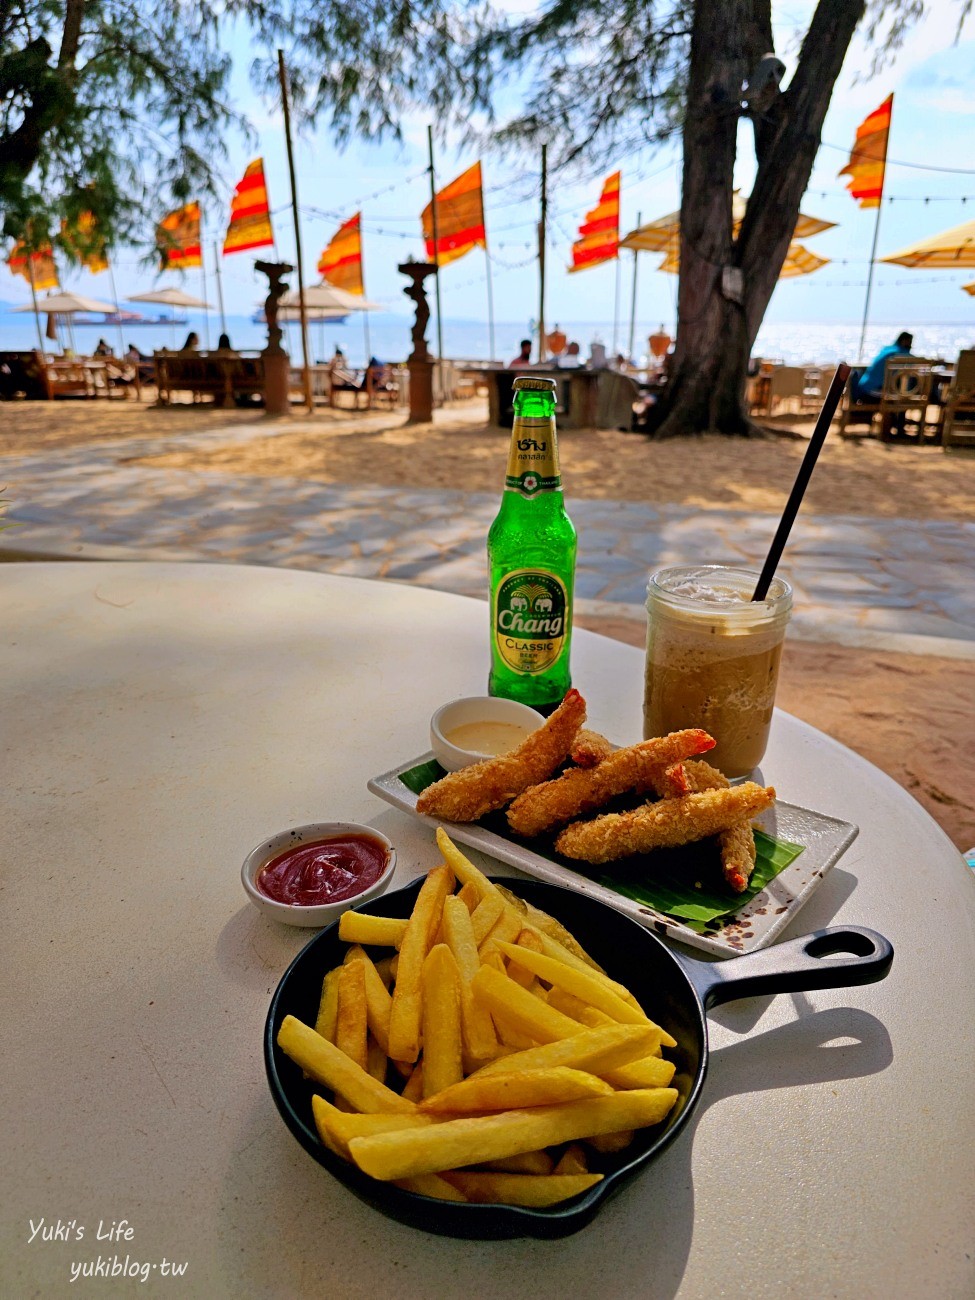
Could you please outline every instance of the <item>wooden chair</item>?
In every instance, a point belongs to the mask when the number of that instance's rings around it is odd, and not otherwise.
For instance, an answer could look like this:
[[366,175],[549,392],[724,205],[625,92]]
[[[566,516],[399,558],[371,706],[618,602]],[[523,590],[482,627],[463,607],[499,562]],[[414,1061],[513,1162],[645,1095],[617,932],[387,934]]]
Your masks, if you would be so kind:
[[975,449],[975,349],[960,352],[955,369],[955,374],[947,393],[941,421],[941,439],[944,450]]
[[766,414],[773,414],[777,407],[794,402],[797,410],[801,409],[805,383],[806,372],[804,367],[778,366],[773,371],[770,377]]
[[906,434],[909,425],[913,425],[915,436],[919,439],[924,436],[926,414],[931,394],[933,364],[930,360],[911,357],[892,356],[888,358],[885,366],[884,381],[880,402],[881,440],[891,441],[896,433]]
[[848,437],[853,435],[849,432],[850,426],[866,426],[868,436],[872,434],[874,421],[879,416],[881,407],[880,398],[863,398],[855,397],[856,387],[866,368],[861,366],[853,368],[842,396],[840,411],[839,430],[841,436]]

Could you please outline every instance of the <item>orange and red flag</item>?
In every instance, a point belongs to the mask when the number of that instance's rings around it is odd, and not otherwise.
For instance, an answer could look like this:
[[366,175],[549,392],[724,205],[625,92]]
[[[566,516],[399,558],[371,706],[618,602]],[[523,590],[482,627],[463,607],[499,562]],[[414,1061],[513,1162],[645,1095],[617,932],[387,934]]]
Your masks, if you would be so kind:
[[202,262],[200,221],[200,204],[194,201],[166,215],[156,228],[156,244],[160,254],[161,270],[200,267]]
[[579,239],[572,245],[572,263],[568,271],[574,272],[618,257],[621,172],[617,171],[606,179],[597,206],[589,211],[579,229]]
[[73,227],[64,219],[61,223],[61,241],[75,256],[81,265],[94,274],[98,274],[108,269],[108,264],[105,242],[98,229],[95,217],[91,212],[85,211],[80,213]]
[[236,187],[231,203],[230,218],[223,248],[223,255],[273,245],[274,239],[267,189],[262,159],[258,158],[249,164],[241,180]]
[[24,241],[17,241],[6,259],[8,267],[12,274],[21,275],[35,290],[58,288],[59,282],[51,244],[47,243],[29,253]]
[[437,239],[434,245],[432,202],[423,209],[421,219],[427,257],[442,266],[460,258],[476,246],[486,247],[486,232],[484,215],[481,165],[479,161],[436,194]]
[[361,213],[357,213],[340,226],[322,253],[318,263],[317,268],[322,277],[335,287],[360,296],[364,294],[362,266]]
[[854,144],[848,164],[837,174],[850,176],[847,186],[852,197],[864,208],[879,207],[883,192],[889,133],[892,113],[893,93],[857,128]]

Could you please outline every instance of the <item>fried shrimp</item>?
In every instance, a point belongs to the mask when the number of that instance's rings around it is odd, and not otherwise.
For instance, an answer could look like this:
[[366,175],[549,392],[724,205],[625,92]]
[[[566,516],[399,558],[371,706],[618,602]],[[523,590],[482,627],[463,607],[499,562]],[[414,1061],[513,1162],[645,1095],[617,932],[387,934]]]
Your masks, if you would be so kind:
[[583,727],[578,733],[571,750],[570,757],[573,763],[580,767],[589,768],[596,766],[615,752],[616,747],[602,735]]
[[564,829],[555,841],[556,850],[568,857],[592,863],[601,863],[662,847],[672,847],[702,839],[729,829],[744,818],[751,818],[771,807],[775,797],[774,789],[747,782],[729,789],[713,789],[687,795],[677,799],[666,799],[630,812],[604,815],[587,822],[575,822]]
[[[723,875],[728,885],[736,892],[741,893],[746,889],[756,862],[756,848],[751,819],[745,818],[718,836]],[[697,792],[709,789],[726,789],[730,783],[723,773],[703,760],[673,765],[664,775],[664,788],[658,792],[664,797],[677,797],[690,791]]]
[[531,786],[546,781],[566,758],[586,715],[585,701],[577,690],[570,689],[563,701],[543,725],[528,735],[518,747],[508,753],[449,774],[423,791],[415,805],[419,813],[457,822],[472,822],[489,812],[502,807]]
[[513,802],[507,813],[509,826],[519,835],[534,836],[603,806],[613,797],[648,784],[661,775],[664,769],[681,759],[713,748],[716,741],[701,729],[688,729],[615,751],[593,768],[572,768],[552,780],[527,790]]

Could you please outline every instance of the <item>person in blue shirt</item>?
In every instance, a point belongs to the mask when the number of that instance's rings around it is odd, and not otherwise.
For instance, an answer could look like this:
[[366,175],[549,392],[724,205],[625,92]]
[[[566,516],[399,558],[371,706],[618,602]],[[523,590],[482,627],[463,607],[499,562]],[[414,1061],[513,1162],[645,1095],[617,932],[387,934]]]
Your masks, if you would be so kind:
[[879,400],[883,388],[885,368],[888,358],[894,356],[910,356],[913,342],[913,335],[905,331],[898,335],[895,343],[882,348],[870,364],[858,378],[854,396],[857,401]]

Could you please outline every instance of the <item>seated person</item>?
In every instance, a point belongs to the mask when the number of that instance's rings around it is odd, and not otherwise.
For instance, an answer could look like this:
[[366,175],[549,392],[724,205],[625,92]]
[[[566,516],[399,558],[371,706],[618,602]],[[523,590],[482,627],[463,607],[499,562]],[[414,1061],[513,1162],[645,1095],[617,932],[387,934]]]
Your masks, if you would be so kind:
[[233,347],[230,339],[228,333],[222,333],[219,337],[217,345],[217,351],[222,354],[235,356],[239,355]]
[[195,332],[190,330],[181,350],[182,353],[196,353],[199,349],[199,335]]
[[508,364],[508,369],[522,367],[531,364],[531,357],[532,339],[521,339],[519,346],[520,350],[519,355],[512,359]]
[[913,337],[908,331],[902,331],[894,343],[881,349],[867,368],[859,377],[852,391],[853,400],[861,402],[880,400],[883,388],[886,363],[891,356],[910,357]]
[[574,341],[570,341],[567,346],[563,355],[558,358],[558,368],[578,368],[584,365],[581,355],[581,348],[579,343]]
[[369,359],[363,384],[366,391],[379,392],[393,391],[395,387],[387,366],[372,355]]
[[100,338],[94,350],[93,355],[97,357],[110,357],[114,355],[112,349],[105,339]]

